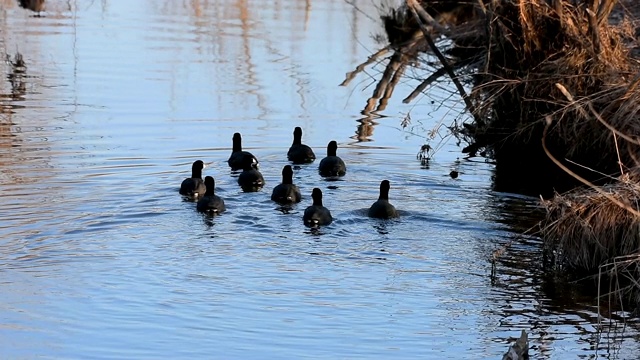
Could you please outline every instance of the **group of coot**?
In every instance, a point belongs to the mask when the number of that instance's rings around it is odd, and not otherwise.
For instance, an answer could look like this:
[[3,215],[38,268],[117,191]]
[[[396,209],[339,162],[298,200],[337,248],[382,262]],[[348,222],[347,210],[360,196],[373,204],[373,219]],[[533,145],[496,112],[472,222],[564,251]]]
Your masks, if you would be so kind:
[[[215,194],[215,179],[209,175],[202,179],[202,172],[205,166],[200,159],[193,163],[191,177],[185,179],[182,183],[180,189],[181,194],[197,201],[197,211],[213,214],[218,214],[226,210],[224,200]],[[240,132],[233,135],[233,150],[227,162],[232,171],[242,170],[238,177],[238,183],[245,192],[259,191],[264,185],[264,178],[258,169],[259,161],[252,153],[242,150],[242,140]],[[282,182],[273,188],[271,200],[283,205],[295,204],[301,201],[301,194],[299,189],[293,182],[293,170],[291,165],[285,165],[282,171]],[[311,195],[314,203],[305,209],[303,217],[304,224],[311,227],[330,224],[333,219],[330,212],[322,203],[322,191],[318,188],[314,188]],[[330,141],[327,147],[327,156],[321,160],[318,168],[320,176],[336,178],[346,175],[346,166],[344,162],[337,154],[337,141]],[[372,204],[368,211],[368,217],[387,219],[398,217],[398,213],[393,205],[389,203],[388,196],[390,185],[389,180],[383,180],[380,185],[380,192],[378,200]],[[304,164],[314,162],[316,157],[312,149],[308,146],[302,143],[302,131],[301,127],[295,127],[293,134],[293,142],[287,154],[288,160],[294,164]]]

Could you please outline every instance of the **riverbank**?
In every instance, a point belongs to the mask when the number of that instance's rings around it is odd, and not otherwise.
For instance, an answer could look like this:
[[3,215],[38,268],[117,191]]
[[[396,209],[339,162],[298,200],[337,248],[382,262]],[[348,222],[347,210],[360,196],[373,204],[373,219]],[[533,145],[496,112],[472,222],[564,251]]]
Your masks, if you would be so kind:
[[[577,2],[532,0],[465,3],[454,1],[439,2],[409,0],[401,7],[390,11],[382,17],[389,43],[348,76],[346,82],[369,65],[387,55],[387,64],[363,112],[372,113],[384,110],[397,83],[410,68],[425,70],[422,82],[402,100],[409,103],[442,83],[453,84],[469,115],[468,121],[455,120],[448,126],[450,134],[466,144],[462,151],[470,157],[483,156],[496,162],[493,189],[544,197],[548,215],[541,225],[547,253],[555,257],[552,263],[558,268],[594,275],[620,257],[635,257],[638,217],[637,196],[640,135],[640,105],[638,46],[637,42],[639,5],[632,2],[604,1],[581,1]],[[636,279],[634,267],[626,267],[624,278]],[[635,295],[625,297],[636,306]]]

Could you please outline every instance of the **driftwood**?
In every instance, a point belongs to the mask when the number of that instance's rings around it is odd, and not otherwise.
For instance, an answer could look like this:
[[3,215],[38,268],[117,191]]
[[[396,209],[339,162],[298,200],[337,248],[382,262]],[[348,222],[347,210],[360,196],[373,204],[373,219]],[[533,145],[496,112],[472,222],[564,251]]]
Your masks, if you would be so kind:
[[520,338],[515,341],[515,343],[510,346],[507,352],[503,355],[502,360],[525,360],[529,358],[528,351],[529,347],[529,343],[527,333],[523,330],[522,330]]

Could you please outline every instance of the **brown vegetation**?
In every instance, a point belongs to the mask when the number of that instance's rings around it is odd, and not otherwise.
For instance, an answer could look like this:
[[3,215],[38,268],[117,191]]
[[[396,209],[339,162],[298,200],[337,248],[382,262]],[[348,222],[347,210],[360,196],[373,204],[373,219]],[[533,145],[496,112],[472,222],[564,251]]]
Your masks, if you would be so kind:
[[[548,212],[542,227],[547,252],[560,267],[608,274],[617,280],[625,277],[634,294],[640,294],[637,272],[640,261],[640,156],[640,63],[634,55],[637,21],[627,12],[640,7],[632,1],[619,3],[615,0],[449,0],[406,0],[404,5],[382,17],[390,44],[346,76],[345,84],[366,67],[390,53],[385,70],[365,108],[365,113],[383,110],[397,83],[408,67],[417,66],[430,72],[404,101],[408,103],[440,82],[452,82],[473,119],[450,125],[451,135],[469,143],[462,151],[474,156],[481,153],[494,159],[496,164],[495,187],[501,190],[544,195]],[[559,196],[579,184],[587,186]]]
[[[547,139],[549,149],[570,168],[593,181],[598,181],[602,173],[613,175],[618,171],[618,156],[626,164],[632,164],[631,150],[624,144],[617,153],[612,127],[631,136],[638,136],[638,121],[628,121],[635,116],[638,97],[636,75],[640,67],[636,59],[631,57],[628,43],[634,41],[634,26],[626,19],[613,26],[607,21],[616,1],[523,0],[519,1],[451,1],[407,0],[405,5],[382,17],[390,44],[374,54],[353,72],[346,75],[345,85],[360,71],[390,52],[387,66],[364,110],[365,113],[383,110],[407,67],[418,66],[431,72],[403,101],[410,102],[438,82],[453,81],[473,118],[472,122],[451,124],[452,134],[466,141],[469,145],[462,151],[473,155],[484,152],[496,160],[498,173],[495,185],[503,190],[536,194],[553,195],[552,188],[563,192],[576,184],[548,160],[541,147],[540,141],[546,116],[551,116],[554,122]],[[546,185],[532,188],[514,186],[526,179],[535,179]],[[419,55],[426,52],[434,54],[438,61],[424,60]],[[605,121],[599,121],[589,108],[600,114]],[[469,94],[465,92],[464,84],[473,86]],[[564,93],[556,84],[568,90]]]
[[542,231],[545,242],[545,250],[554,262],[568,268],[597,272],[600,266],[621,255],[633,254],[640,249],[640,217],[638,212],[640,203],[640,184],[635,180],[626,180],[604,185],[596,190],[589,188],[581,188],[543,202],[547,209],[547,219]]

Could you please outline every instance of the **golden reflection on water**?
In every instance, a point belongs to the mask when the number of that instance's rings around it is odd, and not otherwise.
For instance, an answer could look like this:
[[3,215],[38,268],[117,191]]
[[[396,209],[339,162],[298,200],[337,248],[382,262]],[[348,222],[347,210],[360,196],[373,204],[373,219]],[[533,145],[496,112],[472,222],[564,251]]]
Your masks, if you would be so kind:
[[[350,17],[349,29],[334,29],[339,36],[349,37],[351,59],[346,63],[354,63],[360,60],[363,49],[363,37],[370,37],[380,29],[377,23],[377,11],[366,13],[367,7],[376,6],[372,4],[354,4],[345,6],[346,11],[339,10],[338,5],[346,5],[344,0],[307,0],[303,2],[246,0],[226,1],[166,1],[152,7],[158,14],[169,17],[179,15],[187,16],[192,22],[191,32],[201,41],[210,41],[216,49],[221,49],[215,54],[226,59],[235,59],[234,67],[242,76],[238,81],[243,81],[246,86],[246,92],[252,96],[260,112],[259,117],[263,117],[273,112],[269,98],[278,94],[265,94],[266,89],[260,79],[264,71],[263,59],[253,53],[264,51],[255,45],[257,40],[264,41],[267,53],[282,54],[283,59],[296,57],[302,50],[302,46],[309,29],[313,9],[321,6],[331,9],[330,15],[346,13]],[[308,95],[315,91],[304,76],[304,68],[281,76],[294,78],[300,106],[304,109],[309,102]],[[226,34],[235,33],[238,24],[232,19],[239,19],[239,41],[235,37],[229,38]],[[370,134],[376,123],[368,121],[364,125]],[[369,136],[362,136],[364,132],[357,130],[361,135],[360,140],[369,141]],[[206,39],[199,39],[204,34],[209,34]],[[358,130],[363,126],[361,121],[357,126]],[[292,47],[288,52],[287,46]]]

